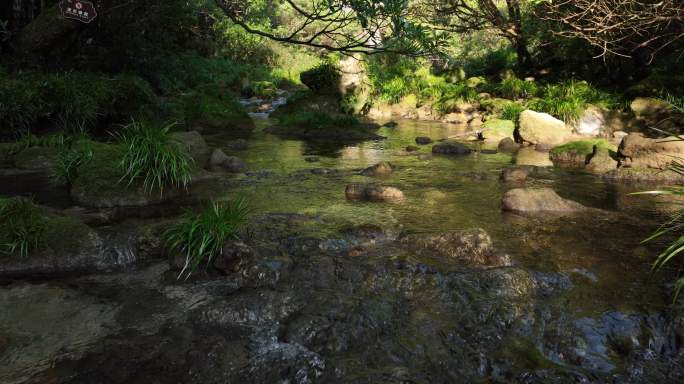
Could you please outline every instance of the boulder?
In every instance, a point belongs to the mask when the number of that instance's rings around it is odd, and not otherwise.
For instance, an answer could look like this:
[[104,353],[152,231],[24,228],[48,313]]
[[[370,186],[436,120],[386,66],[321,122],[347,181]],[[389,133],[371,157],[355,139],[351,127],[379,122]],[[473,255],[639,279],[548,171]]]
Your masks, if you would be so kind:
[[568,167],[583,168],[588,162],[597,149],[603,149],[615,152],[617,149],[614,144],[604,139],[595,139],[591,140],[585,140],[573,141],[560,146],[555,147],[550,151],[549,156],[554,165],[562,167]]
[[411,250],[421,256],[429,256],[443,258],[469,266],[478,266],[499,267],[512,265],[509,255],[497,253],[491,238],[483,229],[477,228],[472,230],[448,232],[439,234],[432,234],[428,235],[418,234],[405,236],[400,240]]
[[210,149],[206,142],[200,133],[196,131],[189,131],[185,132],[175,132],[171,134],[171,138],[179,143],[192,157],[198,166],[203,167],[209,158],[211,153]]
[[391,163],[387,162],[381,162],[376,164],[361,171],[361,174],[365,176],[378,177],[389,176],[393,172],[394,168]]
[[526,180],[529,176],[529,172],[523,167],[510,167],[503,170],[499,179],[504,182],[522,182]]
[[426,145],[432,143],[433,141],[431,138],[423,136],[420,136],[415,138],[415,142],[419,145]]
[[613,170],[617,168],[618,164],[617,160],[613,159],[609,150],[605,148],[601,148],[595,145],[593,153],[589,159],[588,163],[585,165],[585,169],[590,172],[602,174]]
[[504,138],[508,138],[512,139],[515,128],[514,121],[493,118],[484,122],[480,128],[486,140],[494,140],[498,141]]
[[500,141],[497,148],[499,152],[512,153],[514,153],[520,149],[521,145],[515,142],[512,138],[506,137]]
[[467,155],[473,151],[465,145],[456,141],[451,140],[447,140],[437,144],[432,147],[432,153],[435,154],[458,155]]
[[504,195],[502,202],[502,210],[519,213],[537,213],[541,212],[558,213],[568,213],[577,212],[586,209],[583,205],[560,197],[555,191],[549,188],[534,189],[530,188],[518,188],[507,191]]
[[652,139],[644,137],[642,133],[632,133],[623,138],[618,150],[618,158],[621,167],[644,168],[648,168],[664,170],[675,161],[684,158],[684,141],[674,137],[670,137],[659,139]]
[[248,144],[246,140],[244,139],[236,139],[226,144],[226,148],[231,149],[229,150],[234,150],[238,151],[245,150],[248,148]]
[[404,195],[402,191],[393,187],[384,186],[377,184],[366,184],[355,183],[347,185],[345,192],[347,199],[354,201],[388,202],[399,202],[404,200]]
[[390,121],[388,122],[383,124],[381,127],[392,128],[396,128],[398,125],[398,123],[394,121]]
[[420,148],[416,146],[412,145],[409,145],[405,148],[406,152],[415,152],[420,150]]
[[662,100],[651,98],[644,98],[640,97],[632,101],[630,107],[635,116],[648,127],[656,127],[668,131],[674,131],[678,132],[684,124],[684,114],[677,110],[670,104]]
[[242,160],[237,157],[233,156],[227,156],[223,151],[219,149],[215,149],[212,153],[208,163],[208,169],[211,171],[216,172],[243,173],[247,171],[248,167]]
[[57,158],[57,149],[46,147],[30,147],[23,150],[16,155],[14,159],[15,165],[17,168],[25,170],[46,170],[51,168]]
[[520,114],[520,124],[519,133],[523,140],[535,144],[542,143],[552,145],[558,145],[563,143],[572,135],[572,131],[563,121],[559,120],[548,114],[535,112],[536,111],[526,110]]

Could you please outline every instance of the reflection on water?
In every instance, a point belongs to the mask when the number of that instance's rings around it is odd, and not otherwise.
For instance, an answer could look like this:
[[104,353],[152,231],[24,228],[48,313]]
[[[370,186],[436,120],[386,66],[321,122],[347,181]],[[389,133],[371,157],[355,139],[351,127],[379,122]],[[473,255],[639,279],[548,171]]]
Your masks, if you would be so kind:
[[[269,121],[262,120],[249,142],[249,149],[233,153],[244,159],[252,171],[269,170],[274,175],[226,191],[223,196],[245,195],[256,210],[262,212],[293,212],[319,215],[343,222],[360,224],[371,223],[402,232],[437,232],[481,227],[491,234],[499,248],[512,255],[516,262],[534,269],[566,272],[580,279],[575,291],[577,311],[594,313],[617,308],[663,305],[663,296],[650,279],[649,269],[650,257],[660,244],[651,244],[645,248],[638,243],[657,225],[662,216],[651,200],[628,195],[635,188],[603,182],[600,178],[575,171],[551,170],[546,177],[528,180],[527,187],[552,187],[562,196],[605,211],[605,215],[594,214],[552,221],[541,218],[522,218],[502,213],[500,207],[501,195],[511,187],[500,182],[498,177],[502,168],[517,163],[549,166],[548,154],[530,148],[518,155],[477,153],[463,157],[435,156],[427,160],[419,155],[431,153],[431,146],[421,146],[417,153],[405,152],[406,145],[415,145],[415,136],[429,136],[436,141],[457,134],[463,128],[439,123],[403,121],[395,128],[382,128],[377,132],[387,139],[353,144],[313,144],[295,140],[286,140],[262,132]],[[345,185],[352,182],[378,182],[401,189],[406,194],[406,201],[400,204],[357,203],[346,201],[344,194]],[[358,175],[360,170],[381,161],[389,161],[398,168],[389,178],[377,179]],[[210,145],[221,147],[222,138],[208,138]],[[315,168],[335,169],[335,172],[310,172]],[[316,154],[317,162],[307,161],[307,156]],[[596,276],[595,282],[581,276]],[[594,299],[587,302],[585,295],[589,295]]]

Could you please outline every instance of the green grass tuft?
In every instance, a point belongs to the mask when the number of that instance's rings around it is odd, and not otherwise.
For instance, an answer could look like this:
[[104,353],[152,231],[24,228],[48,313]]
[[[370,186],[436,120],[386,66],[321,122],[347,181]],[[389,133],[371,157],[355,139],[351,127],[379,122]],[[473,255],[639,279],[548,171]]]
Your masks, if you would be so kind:
[[29,199],[23,198],[0,198],[0,253],[10,255],[18,253],[21,257],[25,257],[32,251],[40,247],[44,240],[47,224],[47,219],[40,211],[38,207]]
[[578,81],[573,80],[562,83],[546,85],[541,92],[540,98],[534,100],[529,103],[528,107],[536,111],[548,113],[568,123],[573,123],[579,120],[588,105],[593,105],[610,109],[616,109],[625,105],[624,100],[619,96],[598,90],[585,81]]
[[520,116],[522,112],[526,109],[523,105],[516,103],[508,103],[503,106],[500,114],[502,119],[507,120],[513,121],[517,127],[519,124]]
[[151,193],[158,189],[161,195],[166,187],[186,188],[190,181],[193,161],[190,155],[177,143],[172,140],[169,131],[176,123],[163,125],[134,121],[118,134],[118,138],[125,151],[123,158],[119,163],[124,173],[122,180],[127,180],[129,185],[137,181],[142,180],[145,191]]
[[186,280],[201,265],[210,266],[216,256],[220,254],[226,241],[238,238],[238,233],[245,223],[249,212],[246,202],[242,198],[231,201],[221,202],[213,202],[198,213],[188,213],[182,216],[179,221],[168,228],[162,235],[162,239],[166,247],[170,250],[183,253],[186,258],[185,264],[178,276],[178,280],[184,276]]
[[535,96],[538,91],[537,85],[532,81],[528,81],[512,76],[504,80],[495,87],[496,92],[501,96],[505,98],[511,99],[526,98]]

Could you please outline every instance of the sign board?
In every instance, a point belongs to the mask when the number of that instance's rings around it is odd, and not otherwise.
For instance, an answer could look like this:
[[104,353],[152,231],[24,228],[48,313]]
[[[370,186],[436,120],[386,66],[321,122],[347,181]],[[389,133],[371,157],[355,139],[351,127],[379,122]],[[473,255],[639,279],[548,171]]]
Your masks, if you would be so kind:
[[97,13],[95,7],[93,3],[89,1],[75,0],[62,0],[59,4],[63,17],[80,21],[85,23],[89,23],[97,17]]

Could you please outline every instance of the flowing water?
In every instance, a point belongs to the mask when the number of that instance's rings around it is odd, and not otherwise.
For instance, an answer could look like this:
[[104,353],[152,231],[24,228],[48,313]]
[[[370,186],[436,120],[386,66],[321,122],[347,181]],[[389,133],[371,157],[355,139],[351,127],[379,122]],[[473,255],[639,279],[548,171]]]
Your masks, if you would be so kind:
[[[465,157],[430,156],[430,146],[422,146],[418,154],[404,151],[420,135],[439,140],[463,132],[463,127],[427,122],[401,121],[397,127],[378,130],[387,139],[354,143],[330,143],[283,139],[263,132],[271,121],[257,118],[258,127],[243,150],[230,149],[231,138],[223,135],[206,136],[209,145],[244,159],[251,172],[231,178],[210,192],[217,198],[246,197],[257,219],[255,239],[271,225],[278,229],[261,237],[275,241],[261,246],[264,255],[253,278],[247,270],[245,280],[215,279],[179,284],[166,276],[166,262],[119,273],[34,282],[8,281],[0,291],[0,305],[6,309],[0,316],[0,378],[9,383],[32,382],[147,382],[299,382],[654,382],[667,379],[669,363],[681,356],[675,316],[668,311],[669,293],[662,282],[671,277],[650,274],[650,262],[663,243],[640,244],[667,213],[668,206],[659,206],[647,198],[628,195],[640,187],[613,184],[580,172],[552,169],[525,183],[529,187],[551,187],[562,196],[598,210],[566,217],[522,217],[501,212],[501,195],[514,186],[498,180],[502,169],[516,163],[516,156],[484,150]],[[510,255],[514,267],[473,271],[438,258],[426,258],[402,249],[393,239],[409,234],[433,234],[481,227],[491,236],[498,251]],[[400,203],[364,203],[345,200],[344,187],[351,182],[377,182],[402,189],[407,199]],[[373,245],[360,257],[347,256],[348,249],[364,242],[347,234],[349,228],[377,228]],[[391,176],[379,179],[359,175],[360,169],[387,160],[397,168]]]

